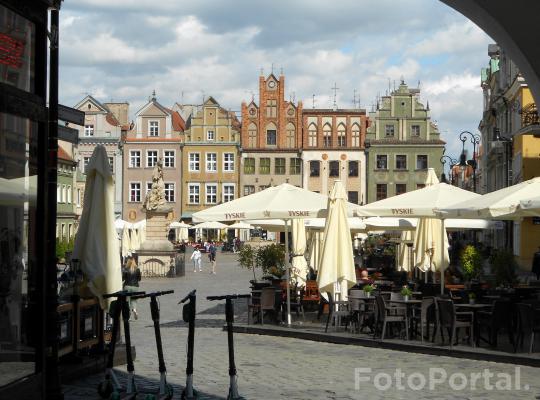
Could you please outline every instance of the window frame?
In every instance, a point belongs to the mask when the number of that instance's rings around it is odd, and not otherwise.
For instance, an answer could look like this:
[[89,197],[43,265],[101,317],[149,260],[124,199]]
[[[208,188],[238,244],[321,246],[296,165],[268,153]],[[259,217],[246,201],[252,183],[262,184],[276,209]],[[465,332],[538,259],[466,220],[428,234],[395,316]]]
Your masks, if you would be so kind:
[[[159,160],[159,150],[155,149],[147,149],[146,152],[146,159],[145,168],[154,168]],[[155,164],[153,165],[149,165],[149,154],[150,152],[154,152],[156,153]]]
[[207,141],[215,141],[215,130],[211,129],[209,129],[205,132],[207,133],[206,137]]
[[[187,187],[188,193],[187,199],[189,205],[196,205],[200,204],[200,183],[188,183]],[[191,192],[191,188],[197,188],[197,193],[193,193]],[[192,201],[192,196],[197,196],[197,201]]]
[[[174,149],[163,149],[163,167],[172,169],[176,168],[176,150]],[[171,157],[167,157],[167,152],[172,152],[172,161],[172,165],[167,166],[167,160],[168,158],[171,159]]]
[[[285,175],[286,173],[286,158],[284,157],[278,157],[274,158],[274,173],[277,175]],[[283,165],[278,165],[278,160],[281,162],[279,163],[283,162]],[[279,167],[279,171],[278,169]]]
[[[129,184],[129,198],[128,203],[140,203],[142,198],[142,182],[140,181],[130,181]],[[137,199],[133,200],[133,192],[134,190],[138,190],[138,201]],[[138,189],[134,189],[133,185],[139,185]]]
[[[235,199],[235,194],[236,184],[234,183],[222,183],[222,203],[230,202],[231,201]],[[227,192],[226,188],[232,188],[232,194],[230,193],[225,193]],[[226,197],[232,195],[232,198],[226,200]]]
[[[148,137],[159,137],[159,129],[160,121],[158,120],[148,120]],[[156,123],[155,127],[151,124]],[[154,133],[154,128],[156,128],[155,131]]]
[[[421,126],[418,124],[412,124],[411,127],[411,137],[419,137],[421,134]],[[414,133],[415,128],[417,128],[418,132],[419,133]]]
[[[376,186],[376,199],[377,201],[382,200],[388,198],[388,185],[385,183],[377,183]],[[380,196],[380,193],[383,192],[378,190],[381,189],[384,188],[384,197]]]
[[[229,152],[224,152],[223,155],[223,172],[234,172],[235,170],[235,153]],[[232,156],[232,160],[227,160],[227,156]]]
[[[271,172],[271,158],[269,157],[261,157],[263,158],[259,158],[259,174],[264,175],[269,175]],[[264,165],[265,171],[267,167],[267,172],[264,172],[262,162],[264,160],[268,160],[268,166]]]
[[[395,169],[397,170],[401,170],[401,171],[409,169],[408,168],[408,159],[407,154],[396,154],[395,157]],[[400,167],[398,164],[398,157],[404,157],[405,162],[404,167]]]
[[[348,202],[355,204],[359,204],[359,192],[357,191],[347,191],[347,198]],[[352,193],[356,194],[356,201],[353,201],[353,199],[351,199],[351,195]]]
[[85,124],[84,127],[84,137],[93,137],[94,135],[95,130],[94,128],[94,124]]
[[[266,132],[266,145],[269,146],[277,146],[277,129],[267,129]],[[269,137],[270,139],[269,133],[272,132],[273,132],[273,142],[275,143],[269,143]]]
[[289,174],[292,175],[301,175],[302,173],[302,159],[297,157],[291,157],[289,160]]
[[[188,154],[188,171],[191,172],[200,172],[200,161],[201,157],[200,156],[200,152],[191,152],[189,153]],[[194,156],[197,155],[197,160],[192,160],[192,156]],[[194,168],[196,165],[196,169]]]
[[[348,163],[348,177],[358,177],[359,175],[359,161],[357,160],[349,160]],[[354,170],[351,170],[351,166],[353,165],[357,165],[356,166]],[[355,173],[352,173],[353,172]]]
[[[309,160],[310,176],[311,177],[320,177],[320,166],[321,162],[318,160],[311,160],[310,162]],[[315,168],[313,168],[314,165],[318,166]]]
[[[328,163],[328,176],[331,177],[339,177],[341,168],[340,161],[338,160],[330,160]],[[337,172],[336,174],[336,169],[335,167],[337,164]]]
[[[385,137],[394,137],[395,135],[395,125],[393,124],[385,124]],[[391,128],[391,133],[389,132],[389,128]]]
[[[252,194],[255,193],[256,188],[255,187],[254,185],[244,185],[243,192],[243,196],[247,196]],[[246,188],[251,188],[254,190],[248,190],[249,193],[246,193]]]
[[[377,154],[375,158],[376,165],[375,168],[377,170],[388,170],[388,155],[386,154]],[[379,161],[379,157],[381,157],[381,161],[384,157],[385,162],[384,165],[385,163],[384,167],[380,167]]]
[[[416,157],[416,170],[427,170],[429,167],[429,158],[427,154],[417,154]],[[425,167],[419,167],[420,156],[421,157],[425,157]]]
[[[218,184],[216,183],[205,183],[205,204],[209,204],[214,205],[218,203]],[[215,193],[210,193],[209,188],[213,188],[215,189]],[[209,196],[213,196],[214,197],[214,201],[209,201]]]
[[[141,150],[139,149],[130,149],[129,152],[129,161],[128,168],[141,168],[142,154]],[[133,153],[136,152],[138,153],[138,165],[134,166],[133,164],[132,166]]]
[[[399,195],[407,192],[407,184],[405,183],[396,183],[395,186],[395,195]],[[398,192],[398,187],[401,187],[399,186],[404,186],[405,190],[399,193]]]
[[[253,157],[247,157],[245,158],[244,159],[244,164],[243,171],[244,175],[254,175],[256,171],[256,159]],[[253,165],[249,165],[247,164],[252,164]]]
[[[164,189],[165,197],[165,201],[169,203],[175,203],[176,201],[175,190],[176,192],[176,186],[175,182],[169,182],[171,181],[167,182],[164,182]],[[169,194],[169,199],[167,198],[168,196],[167,192],[170,191],[171,191],[171,185],[172,187],[172,201]],[[169,188],[167,187],[169,184]]]
[[[209,173],[215,173],[217,172],[218,158],[218,153],[214,152],[205,152],[205,171]],[[215,156],[215,160],[208,160],[211,155]],[[214,169],[209,168],[210,162],[214,167]]]

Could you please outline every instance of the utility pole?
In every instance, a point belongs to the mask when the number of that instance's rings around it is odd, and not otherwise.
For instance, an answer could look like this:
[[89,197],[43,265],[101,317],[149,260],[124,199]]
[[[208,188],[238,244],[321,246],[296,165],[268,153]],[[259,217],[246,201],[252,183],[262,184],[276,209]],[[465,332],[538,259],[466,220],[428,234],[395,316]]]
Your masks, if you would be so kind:
[[334,91],[333,100],[333,109],[336,110],[337,110],[337,91],[340,89],[337,87],[337,83],[335,82],[333,87],[330,89]]

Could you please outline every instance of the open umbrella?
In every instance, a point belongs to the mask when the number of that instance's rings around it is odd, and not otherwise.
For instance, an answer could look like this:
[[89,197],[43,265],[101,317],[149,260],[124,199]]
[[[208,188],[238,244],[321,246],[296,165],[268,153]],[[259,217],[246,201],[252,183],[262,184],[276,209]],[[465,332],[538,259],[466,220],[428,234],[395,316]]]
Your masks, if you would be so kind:
[[534,198],[526,199],[520,201],[520,205],[519,207],[523,215],[534,216],[540,216],[540,197],[536,197]]
[[83,211],[77,233],[72,258],[80,260],[81,269],[85,275],[90,289],[94,295],[98,297],[102,308],[106,308],[106,303],[101,296],[106,293],[111,293],[122,289],[122,284],[120,258],[118,253],[119,245],[115,228],[114,205],[114,185],[107,154],[104,146],[99,145],[95,149],[86,168],[86,186]]
[[353,250],[350,229],[348,225],[347,212],[347,194],[340,180],[335,182],[328,203],[328,215],[326,221],[325,229],[318,274],[317,279],[319,289],[321,293],[329,292],[334,298],[338,292],[341,296],[341,300],[347,300],[348,289],[356,284],[356,279]]
[[304,256],[306,249],[306,231],[303,219],[296,219],[292,221],[292,261],[291,265],[292,275],[298,284],[305,284],[307,273],[307,262]]

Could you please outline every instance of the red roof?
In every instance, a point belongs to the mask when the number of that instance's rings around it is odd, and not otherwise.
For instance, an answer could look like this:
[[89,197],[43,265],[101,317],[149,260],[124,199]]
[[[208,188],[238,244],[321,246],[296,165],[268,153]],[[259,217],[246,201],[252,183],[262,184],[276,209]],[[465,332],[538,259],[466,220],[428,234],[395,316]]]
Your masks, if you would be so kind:
[[106,121],[111,125],[115,126],[119,126],[120,124],[119,122],[112,113],[108,113],[106,116]]
[[179,113],[175,111],[171,111],[172,119],[172,125],[174,130],[177,131],[184,131],[186,126],[185,122]]
[[68,161],[73,161],[73,159],[63,148],[59,146],[57,154],[58,159],[60,159]]

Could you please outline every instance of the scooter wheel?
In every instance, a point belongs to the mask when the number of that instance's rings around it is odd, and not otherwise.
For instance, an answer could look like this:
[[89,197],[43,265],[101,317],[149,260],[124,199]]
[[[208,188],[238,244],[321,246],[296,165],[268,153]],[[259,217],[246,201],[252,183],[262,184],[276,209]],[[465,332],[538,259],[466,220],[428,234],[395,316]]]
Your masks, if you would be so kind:
[[113,386],[110,380],[106,380],[104,381],[99,383],[98,386],[98,392],[101,397],[105,399],[109,398],[109,397],[112,393],[114,390]]

